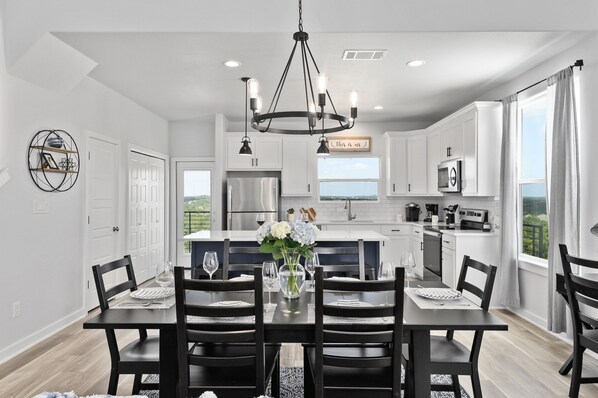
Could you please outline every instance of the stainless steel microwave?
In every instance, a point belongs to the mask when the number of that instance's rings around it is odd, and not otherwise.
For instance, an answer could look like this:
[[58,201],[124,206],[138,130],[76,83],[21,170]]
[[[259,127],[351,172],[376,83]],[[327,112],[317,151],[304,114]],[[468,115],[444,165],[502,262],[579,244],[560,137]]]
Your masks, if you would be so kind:
[[441,192],[450,192],[457,193],[461,192],[461,174],[462,160],[449,160],[443,162],[438,165],[438,190]]

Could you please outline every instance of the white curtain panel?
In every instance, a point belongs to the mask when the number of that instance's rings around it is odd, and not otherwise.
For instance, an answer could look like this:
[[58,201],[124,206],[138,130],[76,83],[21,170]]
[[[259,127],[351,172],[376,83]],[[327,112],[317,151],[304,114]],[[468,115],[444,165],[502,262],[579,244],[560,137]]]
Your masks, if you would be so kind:
[[577,127],[573,69],[567,68],[548,78],[547,151],[547,164],[549,168],[547,175],[549,230],[548,287],[548,317],[547,322],[548,330],[555,332],[570,332],[570,322],[566,309],[566,304],[560,295],[556,293],[556,273],[562,272],[562,267],[558,245],[566,244],[570,254],[577,256],[579,252],[580,233],[579,228],[579,184],[578,131]]
[[515,94],[502,100],[503,106],[501,160],[501,213],[502,217],[501,236],[501,258],[498,270],[498,282],[499,304],[506,307],[520,307],[520,300],[518,266],[517,253],[518,255],[519,230],[516,218],[506,216],[517,214],[518,201],[517,196],[517,124],[518,106],[517,95]]

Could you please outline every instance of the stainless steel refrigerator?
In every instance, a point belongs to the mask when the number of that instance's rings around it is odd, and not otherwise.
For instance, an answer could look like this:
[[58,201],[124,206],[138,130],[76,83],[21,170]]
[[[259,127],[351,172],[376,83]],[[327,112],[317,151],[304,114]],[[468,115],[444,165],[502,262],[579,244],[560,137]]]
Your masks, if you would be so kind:
[[262,178],[227,178],[227,230],[256,230],[259,226],[256,220],[257,213],[264,213],[266,221],[277,221],[279,209],[279,178],[266,177]]

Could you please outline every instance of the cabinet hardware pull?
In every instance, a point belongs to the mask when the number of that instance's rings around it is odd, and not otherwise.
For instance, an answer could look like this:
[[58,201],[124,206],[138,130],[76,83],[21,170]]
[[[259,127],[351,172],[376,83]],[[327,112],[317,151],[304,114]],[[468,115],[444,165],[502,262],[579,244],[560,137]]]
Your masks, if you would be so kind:
[[256,158],[256,167],[257,167],[259,162],[259,158]]
[[449,157],[450,156],[449,153],[449,147],[446,148],[446,153],[447,155],[445,156]]
[[383,242],[383,247],[385,247],[385,242],[383,240],[382,244]]
[[393,182],[393,192],[395,192],[395,185]]
[[252,167],[254,167],[254,158],[251,159]]
[[420,242],[420,250],[424,251],[423,250],[423,242]]
[[392,232],[399,232],[402,230],[398,229],[391,229]]
[[308,192],[311,192],[311,184],[308,184]]
[[443,240],[443,242],[448,244],[451,242],[449,241]]
[[411,189],[411,184],[408,184],[408,190],[410,193]]

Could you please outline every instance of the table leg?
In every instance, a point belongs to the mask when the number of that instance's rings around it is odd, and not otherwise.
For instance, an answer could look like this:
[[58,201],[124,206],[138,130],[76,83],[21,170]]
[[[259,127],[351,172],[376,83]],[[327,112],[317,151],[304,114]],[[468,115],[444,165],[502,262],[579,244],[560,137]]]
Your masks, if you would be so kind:
[[178,362],[177,361],[177,350],[176,329],[164,329],[160,330],[160,379],[159,383],[160,397],[177,397]]
[[411,361],[413,368],[413,378],[412,393],[414,398],[429,398],[431,394],[431,377],[430,354],[430,330],[416,330],[411,332],[412,337],[409,349],[409,361]]

